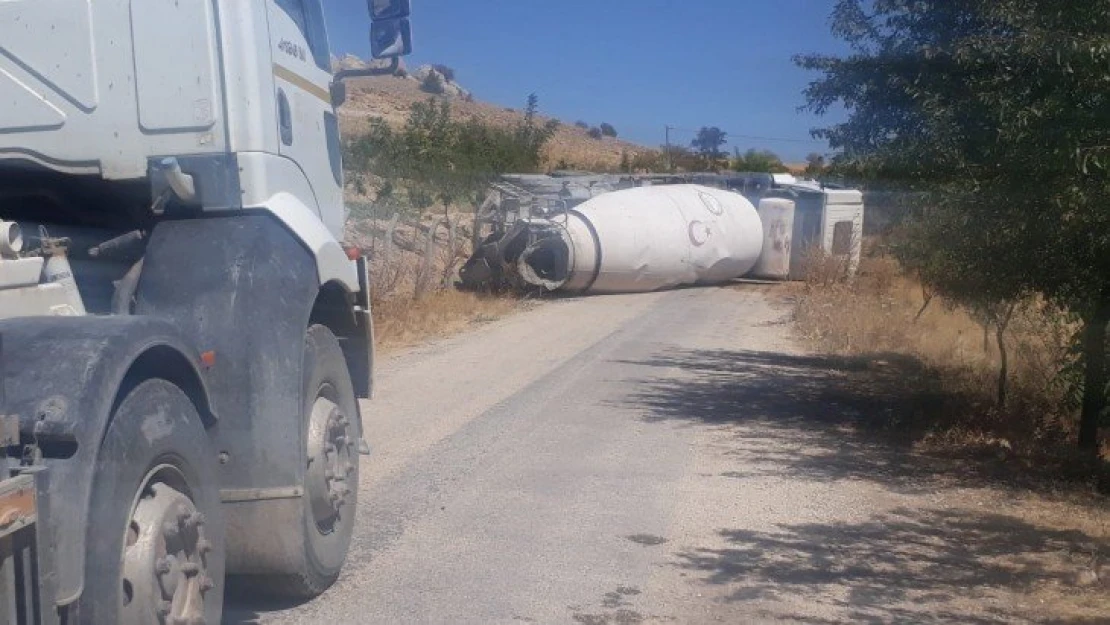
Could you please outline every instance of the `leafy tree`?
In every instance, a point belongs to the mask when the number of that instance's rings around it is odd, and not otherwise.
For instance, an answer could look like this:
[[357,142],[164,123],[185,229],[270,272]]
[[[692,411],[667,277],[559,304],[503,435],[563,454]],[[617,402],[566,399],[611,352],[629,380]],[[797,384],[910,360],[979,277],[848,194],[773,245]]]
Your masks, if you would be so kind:
[[600,126],[601,133],[605,136],[614,138],[618,136],[618,134],[614,126],[608,123],[602,123]]
[[585,121],[581,120],[575,122],[575,126],[582,129],[587,129],[591,126]]
[[826,168],[826,163],[825,156],[816,152],[806,155],[806,161],[807,165],[805,169],[805,175],[811,178],[815,178],[823,174]]
[[784,165],[781,159],[773,152],[769,150],[750,149],[741,155],[737,149],[737,153],[731,167],[736,171],[751,172],[780,173],[787,172],[788,168]]
[[715,126],[713,127],[702,127],[692,141],[690,146],[708,163],[714,163],[728,156],[721,149],[727,142],[727,133]]
[[1058,2],[1046,0],[839,0],[832,15],[833,32],[852,47],[848,56],[806,55],[795,58],[801,67],[822,73],[806,90],[808,109],[822,114],[839,102],[849,112],[846,121],[814,132],[842,152],[833,165],[875,188],[899,189],[914,198],[898,254],[925,281],[972,308],[1002,310],[1025,293],[1038,293],[1075,313],[1083,322],[1081,342],[1084,365],[1079,446],[1097,454],[1099,419],[1106,406],[1106,345],[1110,306],[1110,102],[1105,85],[1110,81],[1110,1]]
[[588,135],[592,138],[597,140],[601,140],[604,136],[601,129],[597,127],[593,127],[588,131]]

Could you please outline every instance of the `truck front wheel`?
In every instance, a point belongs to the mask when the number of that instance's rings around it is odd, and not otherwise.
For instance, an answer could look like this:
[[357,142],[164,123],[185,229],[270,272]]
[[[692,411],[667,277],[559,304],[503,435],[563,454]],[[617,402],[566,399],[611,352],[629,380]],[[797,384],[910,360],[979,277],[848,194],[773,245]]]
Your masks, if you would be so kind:
[[302,518],[303,553],[293,565],[294,571],[287,575],[271,578],[268,585],[271,593],[302,598],[312,598],[322,593],[336,581],[344,563],[351,540],[358,497],[359,469],[358,445],[361,437],[358,409],[351,379],[342,350],[334,334],[324,325],[312,325],[306,332],[303,368],[304,426],[304,478]]
[[128,625],[155,623],[182,625],[219,624],[222,610],[225,559],[224,538],[213,450],[194,405],[178,387],[162,379],[153,379],[141,383],[127,394],[115,411],[99,453],[90,505],[84,587],[77,613],[80,623],[116,623]]

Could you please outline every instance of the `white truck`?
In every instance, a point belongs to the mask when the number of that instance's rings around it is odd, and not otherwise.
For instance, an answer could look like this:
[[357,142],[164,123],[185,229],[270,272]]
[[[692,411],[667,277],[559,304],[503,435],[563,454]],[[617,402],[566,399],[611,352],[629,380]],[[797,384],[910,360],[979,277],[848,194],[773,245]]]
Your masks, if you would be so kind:
[[[265,591],[302,598],[318,595],[336,579],[347,556],[357,500],[360,452],[367,452],[358,400],[372,395],[373,335],[365,260],[340,244],[344,219],[341,143],[335,109],[345,95],[343,77],[385,70],[332,73],[321,0],[0,0],[0,598],[0,624],[219,624],[225,574],[236,574]],[[369,0],[373,54],[394,61],[411,50],[408,0]]]

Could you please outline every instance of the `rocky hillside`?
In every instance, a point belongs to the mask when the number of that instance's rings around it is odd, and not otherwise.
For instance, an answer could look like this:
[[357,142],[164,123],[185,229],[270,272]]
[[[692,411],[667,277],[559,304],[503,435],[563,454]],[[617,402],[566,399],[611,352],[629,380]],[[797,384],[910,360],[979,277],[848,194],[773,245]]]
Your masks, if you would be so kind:
[[[524,119],[521,109],[528,94],[527,85],[521,86],[520,107],[513,109],[482,102],[456,83],[445,78],[433,68],[425,66],[399,76],[388,76],[354,79],[348,82],[348,101],[340,110],[341,126],[345,136],[354,136],[364,131],[371,117],[380,117],[392,124],[401,125],[407,120],[408,110],[413,103],[433,97],[421,90],[421,81],[431,72],[436,72],[444,85],[444,95],[451,103],[453,114],[461,118],[476,118],[491,125],[511,126]],[[652,149],[615,138],[606,137],[595,139],[589,136],[588,132],[563,119],[563,123],[545,150],[545,163],[552,168],[562,161],[574,168],[587,169],[611,169],[618,166],[624,152],[631,157]],[[364,67],[363,62],[353,56],[335,60],[335,65],[342,67]],[[612,120],[619,132],[619,120]]]

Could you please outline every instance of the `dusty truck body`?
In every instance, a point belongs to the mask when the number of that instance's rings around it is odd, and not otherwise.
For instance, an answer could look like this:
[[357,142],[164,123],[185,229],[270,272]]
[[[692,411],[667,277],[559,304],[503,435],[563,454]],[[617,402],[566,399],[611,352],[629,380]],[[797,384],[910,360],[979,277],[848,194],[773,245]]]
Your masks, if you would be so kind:
[[682,285],[721,282],[744,276],[778,279],[800,278],[810,253],[821,252],[843,264],[852,273],[858,264],[863,213],[862,195],[857,190],[833,188],[787,176],[764,174],[601,175],[558,172],[552,175],[509,175],[496,182],[475,216],[474,253],[459,274],[465,288],[507,288],[586,293],[650,291]]
[[[357,398],[370,396],[373,347],[365,262],[338,243],[345,217],[336,105],[345,92],[333,74],[320,0],[11,0],[0,3],[0,466],[0,623],[219,623],[225,572],[241,574],[260,588],[290,596],[316,596],[335,580],[346,557],[356,507],[359,451],[366,449]],[[409,51],[408,1],[371,0],[372,43],[379,57],[395,57]]]

